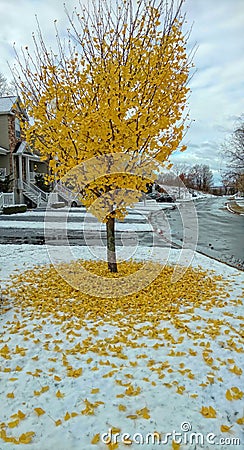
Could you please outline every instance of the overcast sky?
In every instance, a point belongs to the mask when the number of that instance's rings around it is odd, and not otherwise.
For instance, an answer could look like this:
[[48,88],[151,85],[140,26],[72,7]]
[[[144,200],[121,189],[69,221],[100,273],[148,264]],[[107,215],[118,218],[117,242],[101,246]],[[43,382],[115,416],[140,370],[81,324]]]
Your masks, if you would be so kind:
[[[190,116],[194,121],[184,140],[188,147],[187,152],[175,154],[171,161],[193,164],[208,164],[214,172],[216,183],[220,178],[220,172],[224,167],[224,162],[220,154],[220,145],[232,131],[238,117],[244,112],[244,0],[185,0],[184,10],[187,14],[188,25],[193,27],[188,47],[197,46],[197,51],[194,58],[196,72],[190,83],[191,93],[189,100]],[[35,14],[37,16],[46,39],[51,47],[55,37],[53,22],[56,18],[60,28],[64,29],[68,26],[62,0],[0,0],[0,71],[10,80],[11,76],[7,63],[13,64],[13,51],[12,46],[15,41],[17,48],[30,44],[32,32],[36,30]],[[66,6],[71,11],[78,4],[78,0],[66,0]]]

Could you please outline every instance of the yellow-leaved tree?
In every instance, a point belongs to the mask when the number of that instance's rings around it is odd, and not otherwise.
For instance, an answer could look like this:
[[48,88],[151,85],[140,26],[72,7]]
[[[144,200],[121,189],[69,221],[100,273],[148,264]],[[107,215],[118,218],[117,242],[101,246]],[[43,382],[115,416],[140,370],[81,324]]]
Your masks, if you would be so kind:
[[166,162],[172,152],[178,148],[183,136],[186,117],[185,109],[188,90],[187,83],[191,64],[186,54],[187,37],[182,31],[184,19],[181,15],[182,1],[150,0],[114,0],[93,0],[88,7],[82,6],[71,15],[66,11],[70,24],[68,43],[63,43],[57,31],[57,51],[47,49],[39,26],[34,38],[35,50],[32,54],[26,47],[21,57],[16,52],[17,64],[15,77],[23,103],[31,120],[25,127],[26,140],[48,160],[50,169],[49,180],[68,182],[79,192],[86,207],[102,221],[106,222],[108,266],[111,272],[117,272],[115,245],[115,219],[126,215],[126,208],[138,201],[142,192],[147,190],[147,183],[154,180],[157,163]]

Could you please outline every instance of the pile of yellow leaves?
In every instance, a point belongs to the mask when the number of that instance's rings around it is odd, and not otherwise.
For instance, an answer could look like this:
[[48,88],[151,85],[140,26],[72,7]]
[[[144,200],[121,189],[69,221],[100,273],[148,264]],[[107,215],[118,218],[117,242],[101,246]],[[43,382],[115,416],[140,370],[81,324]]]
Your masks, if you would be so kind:
[[[120,320],[126,316],[126,325],[150,320],[152,324],[156,325],[162,320],[170,318],[178,329],[186,330],[186,321],[180,319],[181,315],[189,314],[193,316],[195,309],[200,307],[206,309],[225,306],[229,295],[219,283],[220,277],[211,277],[208,272],[189,268],[176,283],[172,283],[174,268],[170,266],[166,266],[159,270],[158,263],[151,263],[147,270],[161,274],[148,286],[140,291],[120,298],[119,292],[114,292],[114,298],[104,298],[87,295],[83,293],[82,289],[86,282],[85,275],[86,271],[95,274],[103,279],[113,277],[125,280],[128,275],[128,283],[130,282],[129,275],[139,271],[144,264],[140,262],[123,262],[118,264],[118,273],[112,273],[108,271],[106,262],[100,261],[78,261],[57,266],[57,270],[52,266],[35,267],[34,269],[12,277],[12,285],[2,293],[14,299],[15,305],[21,306],[22,311],[28,311],[28,316],[32,310],[36,319],[52,315],[55,320],[66,321],[74,318],[81,320],[81,324],[88,320],[104,320],[123,327]],[[80,290],[72,289],[72,277],[77,278],[81,277],[80,282]],[[59,274],[63,271],[69,272],[71,282],[69,285]],[[219,328],[220,324],[215,321],[213,326]],[[85,271],[79,269],[82,265]],[[5,352],[4,347],[0,352]]]
[[[11,284],[5,288],[2,314],[13,309],[13,318],[4,325],[12,335],[18,334],[23,337],[23,345],[12,343],[0,338],[0,357],[6,363],[3,372],[14,372],[15,377],[8,378],[9,382],[17,380],[22,371],[40,384],[40,389],[33,390],[33,397],[37,399],[47,394],[65,402],[66,394],[55,386],[65,378],[81,379],[88,365],[90,371],[100,371],[99,379],[111,380],[122,389],[116,396],[116,408],[126,420],[147,420],[152,418],[152,410],[144,403],[136,404],[143,396],[143,387],[145,383],[154,387],[159,382],[162,389],[173,389],[176,394],[198,398],[199,390],[216,383],[224,383],[218,372],[222,365],[238,379],[243,373],[234,358],[219,358],[211,343],[221,336],[220,345],[232,352],[242,353],[240,332],[230,324],[229,317],[233,317],[240,322],[238,314],[233,315],[225,310],[227,303],[237,307],[242,303],[240,298],[232,299],[226,289],[227,281],[201,269],[188,268],[177,282],[171,283],[174,267],[166,266],[159,270],[158,263],[152,264],[149,268],[159,274],[155,280],[141,291],[122,297],[116,292],[113,298],[104,298],[87,295],[80,290],[75,289],[60,276],[60,271],[51,266],[38,266],[23,273],[12,276]],[[106,262],[78,261],[66,265],[62,264],[62,269],[70,272],[71,276],[78,278],[80,265],[90,272],[109,280],[113,277],[126,279],[128,275],[137,272],[144,263],[132,261],[120,263],[118,273],[109,273]],[[105,403],[98,397],[102,393],[100,388],[91,387],[82,401],[84,405],[79,411],[68,411],[52,420],[56,427],[71,422],[74,418],[94,415]],[[53,363],[53,367],[49,368],[50,385],[41,385],[43,368],[32,367],[25,372],[24,361],[28,356],[28,340],[49,353],[48,360]],[[15,438],[9,434],[27,416],[19,410],[17,414],[11,415],[9,421],[1,423],[0,436],[5,442],[11,442],[15,444],[32,442],[35,433],[30,431]],[[200,383],[194,369],[187,367],[188,361],[198,355],[206,369],[205,379]],[[223,388],[223,396],[232,404],[242,398],[243,392],[234,386],[227,390]],[[207,406],[199,406],[199,413],[206,419],[218,419],[218,412],[206,402]],[[140,387],[134,378],[134,372],[144,358],[148,373],[148,377],[144,375]],[[42,334],[42,340],[38,337],[46,323],[59,329],[63,337],[50,333]],[[38,417],[47,417],[50,413],[37,405],[32,411]],[[156,359],[154,351],[166,347],[167,360]],[[113,327],[114,332],[110,335],[100,336],[99,329]],[[18,400],[10,388],[6,395],[10,403]],[[208,314],[210,309],[223,308],[223,313],[217,316]],[[64,371],[58,375],[54,364],[60,360]],[[136,349],[133,359],[128,360],[127,349]],[[99,442],[100,434],[95,434],[91,440],[92,445]],[[240,426],[243,419],[237,416],[235,422]],[[38,356],[33,353],[32,360],[38,364]],[[228,426],[223,425],[221,431],[226,433]],[[187,380],[192,383],[191,388],[186,388]],[[89,395],[97,396],[93,402]],[[81,286],[87,280],[80,279]],[[12,362],[19,357],[17,365]],[[173,448],[177,448],[177,444],[172,442]],[[124,398],[126,405],[119,402]],[[85,329],[87,338],[82,333]],[[75,368],[74,359],[78,360]],[[167,377],[172,374],[173,378]]]

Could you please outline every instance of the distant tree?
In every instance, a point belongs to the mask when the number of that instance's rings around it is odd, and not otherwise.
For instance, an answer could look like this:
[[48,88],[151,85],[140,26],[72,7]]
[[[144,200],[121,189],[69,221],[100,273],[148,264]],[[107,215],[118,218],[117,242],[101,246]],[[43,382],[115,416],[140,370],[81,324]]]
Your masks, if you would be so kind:
[[[141,199],[141,191],[147,191],[147,183],[155,178],[155,169],[148,163],[152,161],[165,162],[174,150],[178,149],[184,132],[185,109],[188,92],[188,75],[191,64],[186,53],[187,35],[182,31],[183,21],[181,14],[182,0],[137,0],[112,1],[108,0],[89,1],[89,6],[81,6],[81,12],[76,11],[70,17],[70,46],[64,47],[58,35],[59,56],[47,48],[40,30],[34,38],[35,52],[31,55],[27,48],[23,60],[17,56],[20,94],[31,121],[26,126],[26,139],[29,144],[35,141],[35,148],[45,157],[50,157],[50,181],[63,179],[73,168],[83,166],[76,181],[79,185],[78,191],[83,193],[83,204],[102,221],[106,223],[108,268],[113,272],[117,271],[115,248],[115,219],[126,216],[126,207]],[[117,158],[123,154],[123,163]]]
[[16,93],[16,89],[13,81],[9,82],[8,81],[6,77],[4,75],[0,73],[0,97],[3,96],[11,95]]
[[0,73],[0,96],[2,96],[6,95],[7,89],[7,79],[3,76],[4,75]]
[[202,184],[201,189],[206,192],[208,192],[213,184],[213,173],[208,165],[202,165],[201,169],[202,171]]
[[209,191],[213,183],[213,174],[209,166],[207,165],[196,164],[188,169],[184,175],[184,184],[189,188],[207,192]]
[[222,146],[222,156],[227,160],[228,167],[222,176],[223,184],[229,188],[233,188],[241,192],[244,192],[244,116],[240,117],[236,126],[232,134],[231,135]]

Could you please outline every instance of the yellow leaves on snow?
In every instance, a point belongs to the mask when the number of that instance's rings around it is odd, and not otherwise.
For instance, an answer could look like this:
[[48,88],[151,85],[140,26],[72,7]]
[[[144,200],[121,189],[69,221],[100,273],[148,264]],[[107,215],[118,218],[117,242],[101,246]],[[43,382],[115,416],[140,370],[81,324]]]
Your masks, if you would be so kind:
[[[77,361],[82,359],[85,364],[84,371],[98,371],[99,379],[108,378],[107,382],[111,381],[122,387],[123,393],[117,393],[117,399],[129,396],[131,401],[141,394],[143,387],[159,386],[173,388],[182,396],[185,392],[185,379],[189,397],[196,398],[200,394],[194,393],[196,386],[189,392],[189,379],[194,380],[194,374],[186,367],[187,360],[192,361],[201,351],[204,362],[211,367],[211,372],[207,372],[202,387],[214,384],[218,380],[224,382],[223,378],[217,377],[216,372],[222,363],[235,375],[241,375],[241,370],[236,364],[233,358],[221,361],[216,356],[209,338],[213,339],[211,328],[213,324],[215,336],[221,333],[221,327],[228,326],[222,320],[205,320],[196,313],[196,308],[205,308],[222,307],[217,281],[202,270],[188,269],[179,284],[170,282],[174,268],[166,266],[150,286],[135,294],[125,297],[112,299],[91,297],[73,289],[62,279],[52,267],[37,268],[15,277],[10,291],[16,306],[31,311],[36,320],[42,321],[51,315],[54,324],[61,326],[68,343],[68,349],[62,345],[62,339],[50,340],[49,346],[42,346],[43,351],[53,352],[54,358],[47,358],[53,362],[53,367],[48,369],[51,382],[61,382],[66,374],[73,378],[82,377],[82,368],[77,368],[76,361],[71,365],[71,354]],[[105,277],[120,277],[140,269],[140,263],[130,262],[119,267],[119,273],[115,275],[108,274],[105,263],[82,262],[88,270]],[[149,408],[133,409],[117,403],[117,412],[131,420],[150,419]],[[88,327],[87,321],[100,321],[98,326],[105,323],[117,327],[115,336],[109,336],[109,340],[100,337],[96,332],[96,326]],[[13,359],[14,354],[23,357],[29,351],[23,347],[14,345],[12,350],[9,343],[1,348],[1,356],[5,359]],[[79,415],[93,415],[103,402],[91,402],[86,398],[83,409]],[[141,387],[130,382],[134,375],[134,367],[146,366],[147,370],[142,379]],[[236,400],[242,397],[242,392],[237,388],[231,388],[226,392],[228,400]],[[207,418],[216,418],[216,412],[213,407],[203,406],[200,414]],[[55,422],[56,427],[76,416],[77,412],[68,412]],[[42,369],[36,369],[34,362],[39,360],[34,357],[32,370],[26,373],[38,378],[36,382],[40,381]],[[155,354],[162,346],[166,346],[167,361],[159,361]],[[238,351],[237,338],[228,339],[228,351]],[[128,348],[139,349],[132,361],[126,360]],[[170,321],[177,334],[168,327],[162,328],[158,319]],[[90,338],[78,339],[76,331],[86,329]],[[8,423],[14,428],[22,417],[13,417]],[[34,391],[37,396],[48,391],[49,385]],[[151,347],[140,346],[140,337],[152,343]],[[99,388],[92,388],[92,384],[87,388],[91,395],[99,394]],[[52,394],[61,399],[64,395],[61,388]],[[35,339],[34,333],[30,338],[36,346],[41,344],[40,339]],[[67,269],[76,271],[76,263],[67,265]],[[40,416],[46,412],[40,408],[36,408],[36,413]],[[187,351],[185,343],[189,336],[192,340]],[[63,371],[55,364],[62,358]],[[153,357],[148,351],[153,346]],[[164,376],[166,383],[159,382]],[[179,382],[180,377],[184,377],[184,382]],[[126,324],[123,318],[126,310]],[[143,324],[136,329],[136,324]],[[182,315],[184,307],[188,308]],[[186,313],[189,309],[189,319]],[[153,377],[148,374],[151,370]],[[37,331],[41,331],[41,324]],[[170,378],[179,380],[174,382]],[[18,296],[19,285],[21,290]]]
[[228,370],[236,375],[238,375],[238,376],[242,375],[242,369],[238,367],[235,365],[233,366],[228,369]]
[[146,407],[143,408],[138,410],[137,409],[136,414],[140,417],[141,417],[145,419],[149,419],[150,418],[149,409]]
[[95,394],[99,393],[100,389],[98,388],[94,388],[91,390],[91,394]]
[[9,398],[13,399],[14,397],[15,399],[15,396],[13,392],[9,393],[7,393],[6,397]]
[[85,407],[81,412],[82,415],[94,415],[95,413],[95,408],[96,408],[100,405],[104,404],[104,402],[100,401],[99,401],[92,403],[87,399],[84,400],[85,406]]
[[221,424],[220,431],[226,433],[224,432],[229,432],[231,430],[232,426],[222,425]]
[[202,415],[206,418],[216,418],[217,415],[215,410],[212,406],[206,407],[203,406],[200,412],[201,412]]
[[11,359],[10,352],[10,350],[7,344],[6,344],[1,348],[0,349],[0,356],[1,356],[6,359]]
[[38,417],[44,414],[45,414],[45,412],[42,408],[38,407],[36,408],[34,408],[34,410],[38,416]]
[[27,433],[23,433],[19,438],[19,443],[28,444],[33,441],[32,440],[32,439],[35,434],[34,432],[25,432]]
[[10,428],[13,428],[19,425],[20,420],[18,419],[17,419],[13,421],[8,423],[8,427]]
[[82,372],[82,368],[77,369],[71,368],[73,367],[68,367],[67,370],[67,376],[70,377],[77,378],[81,376]]
[[141,390],[142,389],[138,386],[136,387],[132,387],[134,386],[130,384],[128,388],[125,390],[125,394],[129,396],[136,396],[140,394]]
[[98,433],[94,435],[91,441],[91,444],[95,445],[96,444],[99,442],[100,438],[100,433]]
[[231,387],[231,388],[227,390],[225,395],[227,400],[231,401],[235,400],[242,399],[243,395],[243,392],[237,387]]
[[236,423],[240,425],[244,425],[244,417],[240,417],[242,418],[238,418],[236,421]]
[[23,433],[17,438],[11,436],[7,436],[6,432],[4,429],[0,429],[0,437],[4,442],[16,444],[28,444],[32,442],[32,439],[35,434],[33,431],[28,431],[30,432]]
[[56,395],[57,398],[62,398],[66,395],[63,393],[62,394],[60,390],[58,390],[55,395]]

